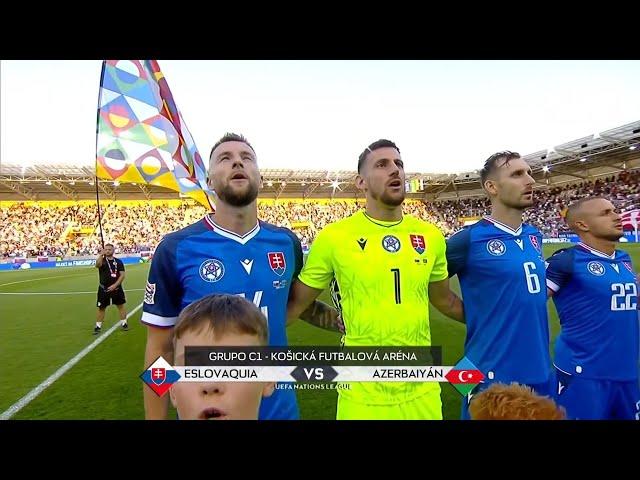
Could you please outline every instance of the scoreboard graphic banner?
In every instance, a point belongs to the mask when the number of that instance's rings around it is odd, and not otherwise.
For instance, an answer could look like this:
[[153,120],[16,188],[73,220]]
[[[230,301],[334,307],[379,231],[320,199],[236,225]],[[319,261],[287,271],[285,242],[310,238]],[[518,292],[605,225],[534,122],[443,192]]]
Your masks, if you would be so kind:
[[141,374],[142,380],[159,395],[163,396],[176,382],[281,382],[304,383],[374,382],[448,382],[464,395],[484,379],[484,375],[465,357],[454,366],[441,366],[441,347],[333,347],[185,347],[185,366],[172,366],[160,357]]

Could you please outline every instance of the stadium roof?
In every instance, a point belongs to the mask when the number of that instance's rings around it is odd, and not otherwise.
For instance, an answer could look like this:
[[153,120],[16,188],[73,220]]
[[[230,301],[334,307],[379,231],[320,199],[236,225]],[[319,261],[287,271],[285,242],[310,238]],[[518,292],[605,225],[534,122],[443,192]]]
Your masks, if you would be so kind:
[[[640,120],[629,124],[523,156],[532,167],[534,176],[540,188],[571,182],[579,182],[617,173],[627,169],[640,168]],[[22,201],[27,200],[71,200],[92,199],[96,197],[95,170],[88,166],[46,165],[21,166],[1,163],[0,168],[0,200]],[[363,198],[353,183],[358,172],[348,171],[263,169],[262,173],[264,181],[261,197],[268,198]],[[478,195],[482,194],[478,171],[456,174],[406,173],[407,181],[421,180],[423,189],[408,194],[408,198],[422,198],[432,200]],[[151,185],[118,183],[101,179],[98,183],[101,199],[162,199],[179,198],[179,194],[165,188]]]

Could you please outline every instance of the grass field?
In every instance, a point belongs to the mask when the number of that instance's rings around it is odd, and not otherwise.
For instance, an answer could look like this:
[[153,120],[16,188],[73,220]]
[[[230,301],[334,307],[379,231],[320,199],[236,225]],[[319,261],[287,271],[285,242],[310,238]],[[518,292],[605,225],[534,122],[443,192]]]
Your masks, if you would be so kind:
[[[5,412],[9,407],[31,391],[96,339],[92,334],[95,318],[95,291],[97,287],[97,273],[95,268],[73,268],[0,272],[0,397],[0,413]],[[139,377],[144,368],[143,361],[146,332],[140,321],[141,309],[129,319],[130,329],[126,332],[118,329],[15,415],[15,419],[143,419],[142,383]],[[454,365],[462,355],[465,331],[464,325],[451,321],[432,308],[431,315],[433,345],[443,345],[443,365]],[[336,390],[297,390],[302,419],[335,419]],[[288,329],[290,345],[336,345],[340,339],[338,335],[308,325],[300,321]],[[129,311],[141,304],[149,264],[128,266],[125,284]],[[448,384],[442,383],[443,410],[445,419],[458,419],[461,396]],[[117,321],[117,309],[109,306],[102,335]],[[630,252],[635,265],[640,265],[640,245],[629,244],[621,247]],[[559,326],[554,306],[549,302],[552,338],[556,336]],[[562,245],[545,245],[545,258]],[[331,303],[326,291],[320,299]],[[457,281],[453,280],[453,287],[458,291]]]

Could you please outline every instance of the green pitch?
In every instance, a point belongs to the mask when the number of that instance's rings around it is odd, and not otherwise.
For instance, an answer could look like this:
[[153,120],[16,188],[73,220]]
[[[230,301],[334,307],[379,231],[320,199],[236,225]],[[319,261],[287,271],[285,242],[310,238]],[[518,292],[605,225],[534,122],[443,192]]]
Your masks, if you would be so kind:
[[[0,369],[2,380],[0,384],[0,414],[5,411],[77,355],[97,338],[92,335],[95,318],[97,272],[95,268],[65,268],[58,269],[0,272]],[[140,321],[141,309],[129,318],[130,331],[116,330],[14,416],[18,419],[140,419],[144,417],[142,399],[142,381],[138,378],[144,368],[143,359],[146,331]],[[465,331],[464,326],[446,318],[432,308],[431,315],[433,345],[443,345],[443,365],[454,365],[462,355]],[[335,419],[336,390],[297,390],[302,419]],[[292,345],[338,345],[339,335],[298,322],[288,329],[289,340]],[[140,305],[149,265],[127,265],[127,277],[125,281],[129,311]],[[461,397],[450,385],[442,383],[444,419],[458,419]],[[102,335],[118,320],[116,307],[108,307]],[[630,252],[635,265],[640,265],[640,245],[629,244],[620,246]],[[553,304],[549,302],[552,338],[556,336],[559,325]],[[545,258],[564,245],[545,245]],[[320,299],[330,304],[329,292],[324,292]],[[458,291],[457,281],[453,280],[453,287]]]

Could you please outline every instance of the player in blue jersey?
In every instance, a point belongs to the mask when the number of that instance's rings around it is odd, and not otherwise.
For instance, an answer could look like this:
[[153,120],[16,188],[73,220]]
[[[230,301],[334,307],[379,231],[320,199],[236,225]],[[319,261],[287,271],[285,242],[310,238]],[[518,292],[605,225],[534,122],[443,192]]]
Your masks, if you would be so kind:
[[567,224],[582,239],[579,245],[557,252],[549,259],[546,273],[548,292],[553,298],[561,324],[561,331],[556,340],[554,362],[557,382],[556,401],[566,409],[570,419],[640,419],[640,400],[638,356],[639,352],[638,301],[637,281],[629,254],[614,247],[623,233],[621,218],[610,201],[600,197],[592,197],[579,200],[569,206],[566,217]]
[[535,183],[529,166],[516,152],[498,152],[488,158],[480,174],[482,186],[491,201],[491,215],[453,235],[447,242],[447,259],[449,276],[458,275],[463,299],[467,330],[464,355],[485,375],[485,380],[463,400],[462,419],[469,419],[468,404],[473,394],[496,382],[509,384],[513,382],[528,385],[541,395],[551,394],[552,383],[545,282],[545,265],[542,255],[542,235],[535,227],[522,223],[523,210],[533,205],[533,187]]
[[[228,133],[214,145],[210,157],[208,184],[217,195],[215,214],[208,214],[201,221],[164,237],[155,251],[145,291],[142,320],[148,326],[145,365],[149,365],[161,356],[169,363],[173,362],[172,330],[182,309],[193,302],[213,293],[237,294],[243,296],[260,308],[268,321],[269,346],[287,346],[286,325],[286,309],[290,286],[302,268],[302,253],[299,240],[292,231],[257,220],[257,197],[261,182],[255,151],[243,136]],[[295,391],[276,388],[273,394],[261,403],[259,419],[295,419],[299,417]],[[145,415],[146,419],[163,419],[167,417],[168,399],[159,397],[145,385],[144,389]],[[337,316],[336,310],[322,304],[325,308],[314,308],[315,316]]]

